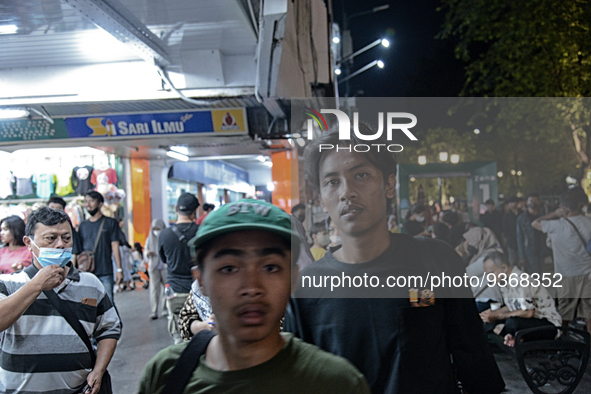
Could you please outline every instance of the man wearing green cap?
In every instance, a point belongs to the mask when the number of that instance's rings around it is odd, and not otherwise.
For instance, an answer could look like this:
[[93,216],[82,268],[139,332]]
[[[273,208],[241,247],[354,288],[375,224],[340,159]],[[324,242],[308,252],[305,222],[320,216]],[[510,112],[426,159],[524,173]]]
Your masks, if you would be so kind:
[[[279,208],[265,202],[254,200],[242,200],[224,206],[209,214],[190,243],[198,268],[198,279],[202,293],[209,297],[215,318],[215,329],[218,335],[205,339],[205,350],[200,354],[192,354],[192,360],[199,357],[199,363],[183,388],[185,393],[321,393],[328,392],[369,394],[369,390],[363,375],[344,359],[330,354],[281,332],[281,321],[293,287],[297,280],[298,270],[295,264],[297,257],[290,252],[299,250],[299,236],[291,230],[290,216]],[[176,361],[187,347],[187,342],[163,349],[149,362],[142,373],[138,393],[168,393],[167,379],[173,370]],[[192,341],[201,340],[206,332],[202,330]]]

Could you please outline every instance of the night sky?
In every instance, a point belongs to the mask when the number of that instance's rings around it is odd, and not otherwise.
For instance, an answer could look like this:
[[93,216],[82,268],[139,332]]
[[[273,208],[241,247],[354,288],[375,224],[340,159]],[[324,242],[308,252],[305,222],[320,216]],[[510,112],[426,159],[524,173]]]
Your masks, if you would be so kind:
[[[343,23],[343,14],[348,15],[369,10],[377,6],[389,4],[390,9],[352,18],[349,22],[354,50],[358,50],[378,38],[388,38],[391,44],[387,49],[379,45],[354,58],[353,72],[374,60],[381,60],[386,64],[383,69],[374,67],[350,80],[349,96],[382,97],[452,97],[458,95],[463,85],[463,64],[454,58],[453,51],[454,45],[452,41],[434,38],[440,30],[444,19],[444,12],[435,10],[440,6],[439,0],[368,0],[364,1],[340,0],[333,0],[334,21],[342,27]],[[340,95],[344,96],[345,84],[340,84]]]

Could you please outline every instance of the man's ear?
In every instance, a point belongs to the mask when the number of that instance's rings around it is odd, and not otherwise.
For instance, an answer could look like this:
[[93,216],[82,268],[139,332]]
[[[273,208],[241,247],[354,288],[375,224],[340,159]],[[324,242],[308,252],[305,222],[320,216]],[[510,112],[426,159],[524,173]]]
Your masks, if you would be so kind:
[[27,246],[28,250],[32,252],[32,248],[33,246],[31,241],[29,237],[28,236],[24,236],[23,239],[23,243],[24,241],[25,246]]
[[385,187],[386,189],[386,195],[388,199],[394,198],[396,194],[396,177],[394,174],[390,174],[387,179]]
[[202,269],[197,268],[193,271],[193,275],[194,279],[198,281],[199,289],[203,295],[208,296],[209,296],[206,291],[202,283],[203,282],[202,280],[203,276],[202,273]]

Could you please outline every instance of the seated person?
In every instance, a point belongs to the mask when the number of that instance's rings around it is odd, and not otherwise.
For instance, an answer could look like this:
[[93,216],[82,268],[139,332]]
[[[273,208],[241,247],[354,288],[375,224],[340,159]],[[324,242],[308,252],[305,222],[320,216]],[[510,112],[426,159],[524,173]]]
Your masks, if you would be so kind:
[[[491,323],[505,319],[504,327],[497,333],[503,334],[505,345],[513,347],[515,343],[515,333],[523,329],[546,326],[551,327],[561,325],[562,320],[556,309],[554,301],[544,286],[533,286],[531,277],[527,276],[529,285],[524,287],[523,272],[516,267],[512,267],[507,263],[502,253],[492,252],[485,258],[484,267],[486,275],[494,275],[499,286],[505,306],[495,311],[488,309],[479,314],[485,323]],[[525,340],[553,339],[556,335],[556,330],[550,330],[530,334],[524,337]],[[510,287],[509,282],[511,277],[519,279],[512,279]],[[501,285],[506,282],[506,286]]]
[[406,219],[403,225],[403,232],[412,236],[428,236],[429,234],[425,227],[425,213],[426,209],[424,205],[420,204],[415,204],[407,214]]
[[330,240],[329,235],[324,222],[317,222],[319,223],[314,223],[312,227],[309,232],[313,241],[313,245],[310,249],[310,251],[315,260],[316,261],[323,257],[326,252],[326,247],[330,244]]
[[437,239],[439,239],[447,243],[449,243],[449,231],[450,231],[447,225],[441,222],[436,222],[433,226],[432,238]]
[[[298,234],[291,230],[291,217],[279,208],[262,201],[246,199],[224,205],[209,214],[189,244],[197,261],[197,277],[201,293],[208,297],[215,317],[216,335],[208,341],[203,355],[190,355],[200,359],[184,390],[191,393],[258,394],[263,392],[288,394],[317,393],[370,394],[369,388],[363,375],[347,360],[324,351],[280,331],[281,320],[292,291],[298,280],[297,256],[300,240]],[[138,393],[162,394],[175,363],[187,346],[186,342],[166,348],[158,353],[143,370]],[[206,338],[201,331],[194,340]]]

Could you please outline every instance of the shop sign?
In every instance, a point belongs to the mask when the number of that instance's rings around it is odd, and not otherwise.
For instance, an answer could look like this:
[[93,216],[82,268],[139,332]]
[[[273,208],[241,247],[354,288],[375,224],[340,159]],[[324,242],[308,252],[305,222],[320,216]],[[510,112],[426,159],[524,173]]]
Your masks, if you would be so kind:
[[225,163],[218,161],[212,161],[204,160],[202,161],[194,161],[174,163],[170,176],[172,178],[202,183],[203,184],[212,184],[232,190],[241,190],[245,185],[248,186],[249,179],[248,172]]
[[244,133],[248,131],[244,109],[223,109],[221,110],[184,111],[183,112],[125,115],[68,118],[64,119],[70,138],[137,137],[205,133]]
[[75,117],[63,119],[54,119],[54,125],[44,120],[22,120],[0,121],[0,142],[11,142],[58,139],[79,138],[126,138],[188,134],[205,133],[223,134],[221,133],[246,134],[248,130],[245,108],[236,109],[222,109],[189,111],[162,113],[83,117]]

